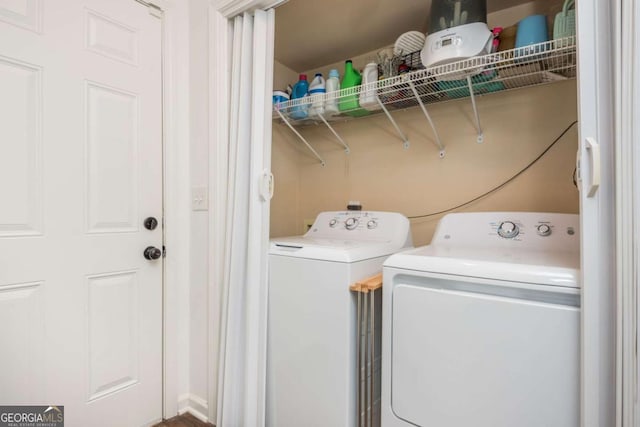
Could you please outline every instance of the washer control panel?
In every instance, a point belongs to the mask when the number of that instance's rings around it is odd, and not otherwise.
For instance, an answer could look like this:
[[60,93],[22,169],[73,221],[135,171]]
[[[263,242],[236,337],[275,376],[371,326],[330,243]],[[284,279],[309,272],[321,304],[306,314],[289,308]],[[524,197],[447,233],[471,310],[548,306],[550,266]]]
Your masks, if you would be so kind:
[[567,236],[573,236],[578,225],[562,225],[562,221],[555,221],[549,218],[539,219],[531,221],[528,217],[527,220],[517,219],[518,217],[514,215],[513,219],[508,219],[500,222],[492,221],[488,224],[492,230],[489,234],[494,236],[493,229],[495,229],[495,235],[501,238],[506,239],[522,240],[527,238],[527,234],[535,235],[535,237],[529,237],[530,239],[539,238],[549,238],[552,234],[554,229],[560,227]]
[[[309,232],[318,233],[322,233],[323,229],[332,229],[338,231],[348,231],[373,230],[377,228],[380,221],[384,224],[389,224],[389,221],[385,221],[386,212],[352,211],[347,211],[343,212],[329,212],[321,213],[312,226]],[[332,214],[327,216],[326,214]]]
[[537,226],[536,230],[538,235],[545,237],[551,235],[551,225],[547,223],[542,223]]
[[447,215],[441,219],[431,244],[455,245],[479,247],[512,247],[509,245],[523,245],[533,250],[561,249],[571,251],[579,249],[579,216],[575,214],[568,214],[521,212],[483,212],[479,213],[459,213]]
[[314,223],[305,236],[311,237],[339,239],[390,240],[389,241],[396,239],[398,235],[404,235],[405,240],[409,235],[409,221],[405,216],[399,213],[387,212],[361,211],[339,211],[337,212],[324,212],[319,214]]
[[344,225],[347,230],[354,230],[359,224],[359,219],[355,217],[349,217],[344,221]]
[[519,233],[519,226],[512,221],[505,221],[500,223],[497,229],[497,232],[500,237],[507,238],[515,238]]

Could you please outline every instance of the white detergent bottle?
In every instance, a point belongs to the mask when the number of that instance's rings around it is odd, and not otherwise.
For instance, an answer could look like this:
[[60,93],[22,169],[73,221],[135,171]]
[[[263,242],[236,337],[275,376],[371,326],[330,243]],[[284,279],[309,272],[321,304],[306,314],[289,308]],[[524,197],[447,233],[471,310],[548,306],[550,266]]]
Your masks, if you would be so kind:
[[327,116],[335,115],[340,113],[338,103],[338,99],[340,88],[340,75],[338,69],[332,69],[329,73],[328,78],[326,81],[326,91],[325,112]]
[[[359,97],[359,102],[360,106],[370,111],[381,109],[380,108],[377,98],[377,90],[374,82],[378,82],[378,65],[374,61],[366,65],[362,74],[362,91]],[[374,84],[368,87],[365,85],[372,83]]]
[[309,111],[309,115],[312,117],[316,117],[320,115],[324,115],[324,104],[325,100],[326,86],[325,81],[321,73],[317,73],[314,78],[310,84],[309,89],[309,95],[311,99],[311,105]]

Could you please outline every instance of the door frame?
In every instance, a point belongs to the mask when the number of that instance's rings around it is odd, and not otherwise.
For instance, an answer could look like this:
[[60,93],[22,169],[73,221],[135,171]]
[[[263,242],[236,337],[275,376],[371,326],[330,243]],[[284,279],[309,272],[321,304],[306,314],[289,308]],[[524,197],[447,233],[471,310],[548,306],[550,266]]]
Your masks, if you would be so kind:
[[[225,196],[224,189],[218,187],[221,175],[225,170],[225,143],[228,139],[226,127],[228,114],[230,47],[229,18],[246,11],[275,7],[284,0],[210,0],[209,25],[209,56],[210,86],[209,118],[210,133],[209,168],[209,210],[211,217],[209,236],[209,297],[208,301],[209,323],[209,397],[209,419],[215,419],[216,415],[219,322],[217,316],[220,305],[218,282],[216,278],[222,246],[218,238],[221,229],[220,219],[224,217],[224,212],[218,212],[218,201]],[[595,0],[585,0],[579,5],[578,26],[589,29],[580,33],[580,48],[579,59],[584,76],[598,83],[595,90],[603,102],[592,109],[581,119],[581,139],[593,135],[607,150],[603,159],[603,182],[596,200],[607,208],[588,223],[606,245],[602,252],[610,255],[615,244],[613,237],[615,233],[614,193],[613,136],[613,101],[608,106],[613,91],[611,61],[598,61],[604,58],[609,59],[612,36],[609,28],[618,29],[612,19],[612,9],[608,3]],[[615,296],[612,288],[615,278],[615,260],[611,257],[604,261],[595,259],[587,264],[596,277],[589,279],[597,286],[587,289],[583,286],[582,342],[581,427],[606,425],[613,417],[616,407],[614,386],[615,354],[608,344],[615,329]],[[582,239],[594,244],[592,233],[583,227]],[[598,210],[597,202],[587,208]],[[594,28],[608,30],[594,32]]]
[[218,386],[218,370],[222,296],[221,283],[223,279],[224,259],[224,239],[218,236],[225,236],[226,190],[222,185],[226,180],[229,132],[228,126],[230,113],[229,108],[231,52],[231,28],[229,18],[220,12],[215,0],[211,0],[209,7],[209,123],[209,210],[211,218],[209,229],[209,292],[209,297],[207,302],[209,323],[208,340],[208,414],[209,420],[217,420]]
[[177,415],[180,388],[181,368],[189,364],[180,358],[181,336],[189,331],[180,330],[184,319],[188,317],[188,310],[181,309],[188,305],[189,280],[190,222],[190,203],[189,144],[184,142],[189,140],[189,77],[188,54],[189,49],[188,4],[179,0],[131,0],[147,6],[157,6],[162,22],[162,85],[163,205],[163,243],[166,248],[167,256],[164,260],[162,291],[162,368],[162,418],[168,418]]
[[[178,415],[180,394],[190,390],[181,390],[182,378],[189,378],[188,361],[181,351],[181,337],[190,332],[187,328],[189,312],[191,210],[190,145],[183,142],[189,141],[189,8],[187,2],[180,0],[132,0],[143,4],[158,6],[162,13],[163,158],[164,244],[168,250],[164,263],[163,292],[163,393],[163,419]],[[214,279],[221,248],[217,239],[220,229],[218,202],[226,193],[219,186],[220,168],[214,167],[223,161],[219,151],[228,143],[227,117],[229,113],[227,104],[230,79],[227,69],[230,64],[229,19],[246,11],[271,8],[287,0],[210,0],[209,9],[209,83],[210,91],[209,126],[210,130],[209,181],[209,210],[210,214],[209,251],[208,342],[208,420],[215,420],[217,412],[217,389],[220,291],[218,282]]]

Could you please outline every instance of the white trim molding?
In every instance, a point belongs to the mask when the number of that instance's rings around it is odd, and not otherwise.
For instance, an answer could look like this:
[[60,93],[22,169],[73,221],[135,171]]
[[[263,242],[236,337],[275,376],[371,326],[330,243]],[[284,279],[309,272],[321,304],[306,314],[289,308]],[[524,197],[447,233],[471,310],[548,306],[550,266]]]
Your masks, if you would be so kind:
[[210,214],[209,253],[208,321],[209,325],[208,346],[208,402],[210,402],[208,415],[211,420],[215,420],[217,416],[217,399],[219,349],[221,314],[221,284],[223,279],[226,206],[227,191],[225,185],[228,167],[228,130],[230,90],[230,53],[231,27],[229,21],[211,5],[209,9],[209,92],[209,134],[211,139],[209,149],[209,210]]
[[174,6],[174,4],[175,0],[135,0],[144,3],[153,5],[162,10],[165,11],[170,8]]
[[289,0],[211,0],[212,7],[221,14],[224,18],[231,18],[245,12],[256,10],[267,10],[278,6],[288,1]]
[[179,354],[185,346],[181,339],[185,332],[182,327],[181,316],[184,317],[188,302],[183,296],[188,294],[190,279],[190,189],[189,156],[189,125],[189,75],[187,66],[188,62],[188,3],[165,0],[151,0],[154,4],[163,6],[163,120],[164,160],[164,227],[166,252],[163,303],[163,418],[170,418],[178,414],[178,400],[181,378],[186,375],[180,371],[188,368],[188,362]]
[[200,420],[206,423],[210,421],[206,415],[209,411],[207,401],[198,396],[191,394],[187,394],[180,395],[178,402],[178,414],[181,415],[185,413],[188,413],[194,416]]
[[637,145],[640,110],[636,101],[640,95],[640,29],[637,25],[640,20],[640,9],[635,2],[617,2],[616,19],[621,27],[616,33],[616,50],[619,54],[616,60],[616,108],[618,112],[616,119],[616,138],[618,142],[616,152],[616,199],[617,227],[616,231],[617,273],[617,382],[616,427],[640,427],[640,415],[638,411],[639,370],[637,350],[638,326],[638,298],[640,258],[640,224],[638,220],[640,213],[640,151]]

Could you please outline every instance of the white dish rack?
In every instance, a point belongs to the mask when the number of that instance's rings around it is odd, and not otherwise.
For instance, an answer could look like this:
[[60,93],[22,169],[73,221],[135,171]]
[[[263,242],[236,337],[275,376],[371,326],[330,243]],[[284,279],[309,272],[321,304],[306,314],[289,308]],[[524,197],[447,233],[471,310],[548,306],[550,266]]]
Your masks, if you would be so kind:
[[[273,119],[283,121],[306,145],[324,166],[324,160],[295,127],[313,124],[324,123],[344,148],[346,153],[350,151],[348,145],[335,130],[331,122],[350,120],[377,114],[384,113],[393,125],[403,143],[404,148],[409,148],[409,141],[392,116],[391,111],[419,106],[433,131],[435,143],[439,150],[439,157],[444,157],[445,149],[426,106],[431,104],[466,98],[470,98],[473,106],[478,143],[483,142],[483,133],[476,103],[476,96],[556,82],[576,78],[576,36],[572,36],[520,48],[493,53],[443,65],[419,70],[324,95],[325,100],[335,99],[339,103],[365,92],[376,91],[379,109],[374,111],[368,111],[358,108],[341,111],[339,115],[328,116],[320,114],[302,119],[294,119],[289,114],[294,107],[309,106],[315,98],[306,97],[277,104],[273,106]],[[478,75],[459,78],[472,70],[478,70]]]

